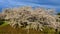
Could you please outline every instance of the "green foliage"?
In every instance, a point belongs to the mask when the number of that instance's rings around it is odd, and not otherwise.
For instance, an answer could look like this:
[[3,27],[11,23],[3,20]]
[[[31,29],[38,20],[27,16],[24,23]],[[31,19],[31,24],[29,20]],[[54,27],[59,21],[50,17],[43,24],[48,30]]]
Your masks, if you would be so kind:
[[0,19],[0,25],[4,24],[5,22],[4,23],[5,20],[4,19]]
[[59,33],[60,34],[60,30]]
[[60,34],[60,29],[55,29],[50,27],[44,26],[43,33],[46,34]]
[[4,26],[8,24],[7,20],[6,22],[5,19],[0,19],[0,26]]
[[48,27],[45,26],[44,29],[44,34],[54,34],[55,33],[55,29]]
[[0,21],[0,25],[4,24],[4,21]]
[[57,15],[60,15],[60,13],[57,13]]

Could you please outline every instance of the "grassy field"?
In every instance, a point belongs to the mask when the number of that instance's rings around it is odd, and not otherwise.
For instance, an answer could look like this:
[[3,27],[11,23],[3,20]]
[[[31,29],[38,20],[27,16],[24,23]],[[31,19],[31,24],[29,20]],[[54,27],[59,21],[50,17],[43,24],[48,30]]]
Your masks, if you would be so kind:
[[47,27],[43,30],[45,31],[38,31],[30,29],[28,33],[28,30],[22,29],[24,28],[21,29],[17,28],[19,29],[15,29],[6,23],[5,23],[1,25],[0,26],[0,34],[59,34],[55,32],[55,30],[47,28]]
[[37,31],[32,30],[31,29],[29,33],[27,31],[29,30],[19,29],[15,29],[10,26],[11,25],[5,25],[7,26],[0,27],[0,34],[1,34],[43,34]]

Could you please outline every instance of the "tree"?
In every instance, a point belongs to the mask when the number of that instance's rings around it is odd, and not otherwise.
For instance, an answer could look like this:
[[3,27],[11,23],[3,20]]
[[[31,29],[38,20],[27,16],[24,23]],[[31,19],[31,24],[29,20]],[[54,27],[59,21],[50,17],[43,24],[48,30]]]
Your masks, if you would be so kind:
[[[5,14],[6,16],[4,19],[8,19],[7,21],[9,21],[9,23],[12,27],[15,27],[16,24],[16,27],[21,27],[22,26],[28,29],[27,26],[29,26],[29,28],[35,29],[35,30],[38,30],[38,29],[41,30],[43,26],[44,27],[44,26],[52,27],[53,28],[56,29],[57,27],[60,27],[60,24],[58,24],[58,22],[56,22],[56,16],[53,16],[54,13],[54,11],[50,9],[50,10],[42,9],[40,8],[38,9],[38,8],[33,9],[29,7],[21,7],[21,8],[18,8],[14,10],[14,8],[9,10],[6,13],[6,9],[4,13],[2,12],[3,14]],[[52,15],[51,15],[52,12]],[[39,26],[39,25],[41,25]],[[30,26],[32,26],[30,27]],[[35,26],[37,26],[35,27]],[[50,12],[49,12],[50,11]]]

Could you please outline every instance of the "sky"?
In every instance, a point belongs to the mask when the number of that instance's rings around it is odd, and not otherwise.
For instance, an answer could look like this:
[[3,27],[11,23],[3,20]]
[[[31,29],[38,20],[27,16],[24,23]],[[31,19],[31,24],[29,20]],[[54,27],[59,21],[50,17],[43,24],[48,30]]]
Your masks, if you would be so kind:
[[14,7],[27,6],[38,7],[51,8],[55,9],[57,11],[55,12],[60,12],[60,0],[0,0],[0,11],[4,8],[10,8]]

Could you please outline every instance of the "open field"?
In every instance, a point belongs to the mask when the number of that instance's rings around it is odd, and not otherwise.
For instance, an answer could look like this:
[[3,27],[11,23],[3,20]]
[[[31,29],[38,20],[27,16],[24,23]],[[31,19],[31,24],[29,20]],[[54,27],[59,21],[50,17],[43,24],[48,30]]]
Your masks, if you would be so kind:
[[0,27],[0,34],[34,34],[32,33],[37,34],[41,33],[36,31],[30,30],[30,33],[27,33],[27,30],[19,29],[15,29],[10,26],[10,25],[6,25],[8,26]]
[[[48,33],[50,32],[45,32],[45,33],[40,31],[30,30],[29,29],[29,33],[28,32],[28,30],[20,29],[15,29],[10,26],[11,25],[5,25],[7,26],[0,27],[0,34],[49,34],[55,34],[55,32],[52,32]],[[47,30],[46,29],[46,31],[47,31]]]
[[16,29],[12,27],[8,24],[7,25],[8,22],[3,23],[5,24],[0,25],[0,34],[59,34],[57,33],[56,33],[54,29],[50,29],[46,27],[44,30],[45,31],[38,31],[30,29],[28,33],[28,30],[22,29],[24,28],[20,29],[18,28]]

